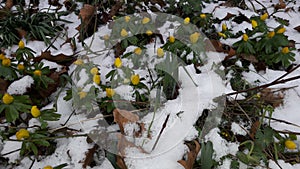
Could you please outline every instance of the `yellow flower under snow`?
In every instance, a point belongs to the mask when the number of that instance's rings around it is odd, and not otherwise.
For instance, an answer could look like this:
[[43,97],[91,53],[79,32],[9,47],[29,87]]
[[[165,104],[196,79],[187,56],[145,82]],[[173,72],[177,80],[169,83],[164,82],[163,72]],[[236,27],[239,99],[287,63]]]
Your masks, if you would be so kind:
[[129,22],[131,18],[129,17],[131,16],[126,16],[124,17],[125,21],[125,22]]
[[149,37],[150,36],[154,33],[150,30],[147,30],[146,33]]
[[190,42],[194,44],[195,43],[197,42],[200,36],[200,33],[196,32],[190,35]]
[[111,98],[115,95],[115,91],[114,90],[110,88],[106,88],[106,96],[110,98]]
[[17,140],[25,139],[29,137],[29,135],[30,135],[28,130],[24,129],[20,129],[17,133],[16,131],[16,136]]
[[268,13],[264,13],[264,14],[260,16],[260,18],[263,22],[264,21],[268,18]]
[[206,18],[206,14],[200,14],[200,18],[205,19]]
[[163,57],[164,56],[164,52],[162,48],[158,48],[157,51],[157,56],[159,57]]
[[175,42],[175,37],[174,36],[170,36],[169,39],[170,42],[173,43]]
[[284,47],[284,49],[283,47],[281,52],[284,54],[286,54],[290,52],[288,47]]
[[285,147],[288,149],[293,150],[297,148],[297,144],[293,141],[291,140],[286,140],[285,143]]
[[36,70],[32,73],[36,76],[41,76],[42,75],[42,71],[40,70]]
[[73,63],[76,65],[82,65],[84,63],[82,59],[78,59]]
[[24,49],[25,48],[25,44],[24,41],[20,40],[18,46],[20,49]]
[[252,27],[255,29],[258,25],[258,24],[255,20],[251,20]]
[[272,31],[268,33],[267,37],[270,38],[274,37],[275,33],[276,32]]
[[140,80],[140,78],[138,74],[136,75],[132,75],[131,78],[131,82],[134,86],[135,85],[139,84]]
[[79,93],[78,91],[79,98],[82,99],[86,97],[87,96],[87,92],[81,91]]
[[142,53],[142,49],[139,47],[138,47],[134,49],[134,53],[138,55],[141,55]]
[[247,42],[249,37],[248,36],[247,34],[243,34],[243,39],[242,37],[243,41]]
[[143,18],[142,23],[142,24],[146,24],[150,22],[150,18],[147,17]]
[[23,71],[25,68],[23,64],[18,64],[17,67],[18,70]]
[[281,28],[275,33],[280,34],[281,34],[285,32],[287,30],[283,27]]
[[36,107],[38,106],[32,106],[31,111],[31,115],[35,118],[39,117],[41,114],[40,110]]
[[190,22],[190,18],[188,17],[187,16],[184,20],[184,24],[189,24]]
[[4,58],[2,61],[2,65],[6,67],[9,67],[11,64],[11,60],[8,58]]
[[53,167],[49,165],[48,165],[43,168],[44,169],[53,169]]
[[115,59],[114,63],[115,67],[120,68],[122,65],[122,61],[119,57]]
[[9,105],[7,104],[11,104],[14,100],[13,96],[9,95],[11,94],[5,93],[3,97],[2,96],[2,101],[3,103]]
[[98,86],[100,83],[101,79],[100,75],[97,74],[93,76],[93,82],[97,84]]
[[227,29],[227,25],[223,23],[222,26],[222,31],[226,31]]
[[98,74],[98,70],[99,71],[97,67],[93,67],[90,71],[91,74],[94,75]]
[[128,36],[128,32],[124,29],[122,29],[120,33],[121,36],[124,37]]

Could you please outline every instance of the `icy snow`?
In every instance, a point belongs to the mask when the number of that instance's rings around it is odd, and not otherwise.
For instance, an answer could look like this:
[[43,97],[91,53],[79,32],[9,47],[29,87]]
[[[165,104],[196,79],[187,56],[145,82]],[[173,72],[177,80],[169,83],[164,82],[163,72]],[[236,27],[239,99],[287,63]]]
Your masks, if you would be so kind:
[[34,82],[33,78],[31,76],[27,75],[28,76],[25,76],[20,79],[15,81],[8,87],[7,92],[12,95],[21,95],[27,92],[27,89],[30,89],[31,86]]

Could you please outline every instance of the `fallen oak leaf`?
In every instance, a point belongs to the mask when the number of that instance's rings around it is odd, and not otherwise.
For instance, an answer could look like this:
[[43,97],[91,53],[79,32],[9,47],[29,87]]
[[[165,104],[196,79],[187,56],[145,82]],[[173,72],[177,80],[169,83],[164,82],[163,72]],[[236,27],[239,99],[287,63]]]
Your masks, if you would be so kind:
[[114,109],[113,112],[114,122],[116,122],[119,126],[121,133],[121,134],[125,134],[124,127],[125,124],[130,123],[134,123],[138,121],[139,119],[139,117],[135,114],[133,114],[133,113],[126,110],[116,109]]
[[125,149],[129,147],[134,147],[138,149],[141,153],[144,153],[149,154],[148,152],[144,150],[141,146],[138,146],[131,142],[126,139],[126,136],[120,133],[117,133],[116,136],[118,140],[117,149],[118,147],[118,155],[122,156],[120,157],[125,157]]
[[72,55],[69,56],[61,53],[57,55],[53,55],[52,56],[51,51],[44,51],[46,52],[42,52],[40,56],[34,58],[33,61],[36,62],[40,62],[44,59],[49,61],[54,62],[61,65],[68,66],[72,64],[76,59],[77,58],[73,56],[77,54],[76,53]]
[[92,148],[88,149],[88,150],[85,154],[86,156],[83,162],[83,165],[82,166],[84,169],[87,168],[88,165],[89,167],[94,160],[94,155],[96,151],[99,147],[96,143]]
[[[199,141],[193,140],[193,142],[184,143],[188,146],[188,147],[190,151],[189,153],[188,151],[187,158],[186,162],[185,160],[178,160],[177,162],[181,164],[185,169],[193,169],[193,166],[199,152],[201,148],[199,143],[197,142]],[[193,144],[194,142],[194,146]]]
[[300,25],[294,28],[294,29],[298,31],[299,33],[300,31]]

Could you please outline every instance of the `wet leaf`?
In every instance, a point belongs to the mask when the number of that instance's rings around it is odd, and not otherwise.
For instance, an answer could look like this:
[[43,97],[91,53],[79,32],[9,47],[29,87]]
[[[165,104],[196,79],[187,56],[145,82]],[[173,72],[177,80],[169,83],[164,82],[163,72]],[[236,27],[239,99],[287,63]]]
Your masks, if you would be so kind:
[[187,155],[187,159],[185,160],[179,160],[178,163],[179,163],[186,169],[192,169],[198,154],[200,150],[200,143],[199,145],[198,141],[194,140],[193,142],[186,143],[186,144],[189,148],[190,151],[189,151]]
[[134,123],[138,121],[139,119],[139,117],[137,115],[130,112],[126,110],[116,109],[114,109],[113,114],[114,118],[114,122],[116,122],[119,126],[120,130],[122,134],[125,134],[124,129],[124,125],[128,123]]

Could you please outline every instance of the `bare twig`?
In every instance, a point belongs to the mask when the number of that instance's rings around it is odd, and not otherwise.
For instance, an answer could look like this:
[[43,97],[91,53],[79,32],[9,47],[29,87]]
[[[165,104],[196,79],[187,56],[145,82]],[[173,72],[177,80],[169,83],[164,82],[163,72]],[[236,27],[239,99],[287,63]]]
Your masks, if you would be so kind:
[[166,127],[166,125],[168,121],[170,114],[168,114],[162,126],[162,129],[161,129],[159,134],[152,148],[152,152],[154,150],[163,132]]

